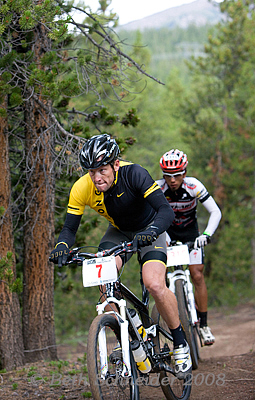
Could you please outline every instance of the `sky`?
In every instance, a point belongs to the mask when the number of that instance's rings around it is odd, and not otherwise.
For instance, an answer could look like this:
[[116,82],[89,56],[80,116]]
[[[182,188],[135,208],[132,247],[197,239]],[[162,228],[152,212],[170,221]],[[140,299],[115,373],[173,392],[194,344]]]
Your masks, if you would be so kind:
[[[137,20],[167,9],[189,3],[190,3],[196,0],[132,0],[112,0],[111,4],[108,8],[117,13],[119,17],[119,24],[122,25],[132,21]],[[98,0],[86,0],[85,4],[90,6],[93,12],[97,10],[99,5]]]

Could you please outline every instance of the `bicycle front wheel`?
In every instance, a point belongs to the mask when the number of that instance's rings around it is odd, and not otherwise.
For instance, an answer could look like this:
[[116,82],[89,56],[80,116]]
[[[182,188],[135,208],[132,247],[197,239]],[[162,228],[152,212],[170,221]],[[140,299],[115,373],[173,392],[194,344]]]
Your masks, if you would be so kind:
[[192,369],[195,370],[198,368],[199,351],[198,346],[196,333],[192,324],[190,312],[189,312],[187,299],[184,288],[184,283],[182,279],[178,279],[175,283],[175,293],[177,300],[180,320],[184,330],[186,337],[188,343],[190,348],[190,353],[192,361]]
[[115,317],[111,315],[103,314],[96,317],[93,321],[89,330],[87,346],[87,361],[89,381],[94,400],[139,400],[139,388],[137,384],[137,371],[131,350],[130,353],[131,377],[123,377],[122,374],[123,367],[121,345],[117,351],[115,347],[121,343],[120,334],[120,327]]
[[[181,380],[177,379],[173,374],[163,371],[161,371],[159,375],[161,388],[167,400],[188,400],[190,397],[192,381],[192,376],[190,373],[185,379]],[[169,365],[174,370],[175,363],[173,353],[173,342],[157,329],[157,334],[154,340],[155,347],[155,351],[161,361]],[[155,324],[159,325],[162,328],[167,332],[170,333],[167,325],[163,319],[160,315],[155,304],[153,307],[151,316]]]

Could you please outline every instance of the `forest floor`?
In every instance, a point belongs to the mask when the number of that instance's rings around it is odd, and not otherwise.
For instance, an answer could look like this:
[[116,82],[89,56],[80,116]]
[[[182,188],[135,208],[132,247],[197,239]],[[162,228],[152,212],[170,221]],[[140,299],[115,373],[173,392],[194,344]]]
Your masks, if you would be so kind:
[[[229,309],[209,310],[209,324],[217,340],[213,346],[200,348],[200,360],[198,369],[193,372],[193,382],[190,400],[214,400],[218,399],[243,400],[255,400],[255,305],[250,303]],[[59,345],[58,349],[59,361],[52,362],[46,361],[27,364],[22,369],[8,372],[0,372],[0,399],[6,400],[17,399],[33,399],[60,400],[92,398],[88,381],[86,362],[84,358],[84,352],[87,344],[80,342],[74,346],[66,345]],[[164,400],[164,395],[160,388],[140,386],[140,400]]]

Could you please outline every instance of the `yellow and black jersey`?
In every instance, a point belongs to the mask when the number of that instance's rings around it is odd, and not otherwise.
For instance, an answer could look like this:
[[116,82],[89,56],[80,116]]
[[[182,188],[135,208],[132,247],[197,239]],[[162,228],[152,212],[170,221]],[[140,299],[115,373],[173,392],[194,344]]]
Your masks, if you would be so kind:
[[90,178],[89,174],[82,176],[73,186],[70,193],[69,202],[67,212],[67,218],[63,229],[58,240],[67,242],[69,246],[73,244],[75,234],[77,230],[82,215],[86,206],[88,206],[104,217],[116,227],[122,231],[140,231],[153,221],[153,225],[157,226],[160,234],[166,230],[173,220],[174,214],[159,186],[152,178],[146,169],[137,164],[133,164],[121,161],[119,169],[116,173],[115,180],[111,188],[105,192],[99,192]]

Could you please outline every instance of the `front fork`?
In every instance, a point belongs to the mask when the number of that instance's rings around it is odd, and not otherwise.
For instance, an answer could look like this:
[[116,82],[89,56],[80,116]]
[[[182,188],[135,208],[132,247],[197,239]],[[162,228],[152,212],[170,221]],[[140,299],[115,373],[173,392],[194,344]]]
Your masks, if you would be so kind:
[[183,270],[179,270],[179,269],[172,272],[167,272],[167,278],[170,284],[169,288],[174,294],[175,292],[175,282],[178,278],[184,281],[184,289],[187,297],[188,303],[188,307],[191,315],[191,319],[192,325],[195,325],[198,321],[196,309],[195,305],[195,301],[193,291],[193,287],[190,278],[190,273],[189,269]]
[[198,321],[196,308],[195,304],[195,300],[193,291],[193,287],[190,278],[190,273],[189,269],[187,269],[183,272],[185,272],[187,285],[187,290],[188,302],[190,309],[192,324],[195,325]]
[[[125,378],[131,376],[130,352],[129,347],[128,321],[126,318],[126,300],[122,299],[118,300],[114,297],[110,297],[102,303],[97,305],[96,309],[99,315],[103,314],[105,307],[110,303],[114,303],[118,305],[120,310],[120,314],[114,311],[108,313],[113,313],[116,317],[120,326],[121,343],[122,353],[123,366],[121,375]],[[101,368],[101,377],[105,380],[108,369],[107,350],[106,336],[105,333],[105,327],[99,331],[99,348]]]

